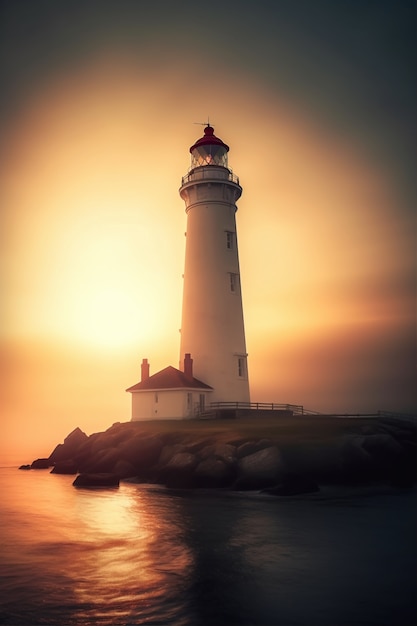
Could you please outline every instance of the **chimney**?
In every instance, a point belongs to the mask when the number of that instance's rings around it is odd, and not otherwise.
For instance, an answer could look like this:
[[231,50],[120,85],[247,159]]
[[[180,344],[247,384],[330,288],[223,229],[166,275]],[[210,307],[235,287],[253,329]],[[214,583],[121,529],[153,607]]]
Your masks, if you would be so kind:
[[185,355],[184,362],[184,373],[187,379],[192,380],[193,378],[193,360],[190,353],[186,353]]
[[150,367],[147,359],[143,359],[141,365],[141,383],[149,378],[149,375]]

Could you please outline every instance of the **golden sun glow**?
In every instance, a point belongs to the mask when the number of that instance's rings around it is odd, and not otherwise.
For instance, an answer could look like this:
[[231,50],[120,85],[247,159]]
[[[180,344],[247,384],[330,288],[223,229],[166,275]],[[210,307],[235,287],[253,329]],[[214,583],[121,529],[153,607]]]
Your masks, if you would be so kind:
[[[28,417],[45,415],[54,441],[74,426],[74,412],[93,424],[129,419],[129,405],[124,389],[138,380],[141,357],[150,358],[152,371],[178,362],[184,247],[185,212],[177,190],[189,164],[188,147],[197,139],[195,102],[183,99],[189,79],[181,71],[141,69],[125,61],[96,63],[46,86],[18,115],[5,144],[6,157],[1,176],[5,225],[8,236],[2,249],[6,301],[4,331],[9,362],[8,422],[15,435]],[[333,386],[333,395],[324,393],[337,344],[341,365],[345,349],[353,378],[358,364],[384,360],[385,354],[380,345],[392,345],[410,319],[408,287],[404,286],[411,256],[409,222],[396,219],[400,193],[386,172],[374,165],[359,145],[318,128],[307,112],[262,89],[249,88],[242,78],[218,75],[216,89],[230,94],[226,118],[223,103],[211,102],[210,119],[218,120],[215,130],[230,146],[229,162],[244,188],[237,215],[239,247],[252,400],[290,402],[319,410],[320,393],[334,407],[343,395],[343,380]],[[194,101],[208,104],[205,84],[194,86]],[[167,102],[181,101],[182,105],[167,119]],[[349,390],[345,396],[352,407],[355,401]],[[20,394],[23,379],[26,396]]]
[[[161,182],[148,176],[152,171],[148,163],[149,149],[144,156],[138,148],[140,142],[132,118],[126,119],[126,102],[135,101],[135,94],[121,95],[119,89],[113,92],[113,99],[93,90],[86,93],[81,89],[66,100],[67,89],[50,96],[50,100],[40,102],[20,129],[15,144],[15,157],[7,180],[9,201],[15,209],[10,216],[12,236],[8,246],[17,262],[9,276],[12,313],[7,321],[13,331],[30,334],[33,329],[62,337],[64,341],[113,346],[157,338],[167,312],[166,308],[155,306],[163,293],[169,298],[176,290],[179,303],[181,259],[175,238],[169,241],[166,232],[155,229],[155,194]],[[160,288],[173,265],[177,276],[177,286]],[[182,215],[178,208],[177,214],[179,229]],[[165,223],[169,226],[170,216],[164,216]],[[180,315],[178,304],[173,314]]]

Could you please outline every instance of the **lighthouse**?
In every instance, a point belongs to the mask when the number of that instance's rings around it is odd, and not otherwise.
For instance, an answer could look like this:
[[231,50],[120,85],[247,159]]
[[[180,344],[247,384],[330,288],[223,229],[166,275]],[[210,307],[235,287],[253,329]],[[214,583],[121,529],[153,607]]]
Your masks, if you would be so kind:
[[187,353],[192,355],[195,376],[213,389],[210,399],[211,403],[250,403],[248,370],[240,276],[236,222],[237,201],[243,192],[238,180],[228,165],[229,147],[215,135],[213,127],[207,124],[203,136],[190,147],[191,163],[189,171],[183,178],[179,193],[184,202],[187,218],[180,351],[180,364]]
[[183,178],[179,192],[184,201],[187,218],[179,369],[169,366],[151,375],[148,359],[143,359],[141,366],[141,381],[125,390],[132,394],[132,421],[155,419],[188,419],[215,412],[209,409],[244,408],[250,401],[236,225],[236,203],[243,192],[238,179],[228,167],[228,146],[214,134],[214,128],[207,123],[203,136],[190,147],[191,167]]

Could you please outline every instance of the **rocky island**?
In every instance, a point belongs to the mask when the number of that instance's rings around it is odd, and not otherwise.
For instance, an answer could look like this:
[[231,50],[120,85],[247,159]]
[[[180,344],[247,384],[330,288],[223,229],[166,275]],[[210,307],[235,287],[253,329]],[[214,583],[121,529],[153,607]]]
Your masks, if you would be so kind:
[[325,484],[359,485],[381,483],[399,487],[412,487],[416,481],[416,444],[417,424],[415,418],[385,416],[352,418],[315,415],[309,416],[296,416],[200,421],[161,421],[115,423],[105,431],[88,436],[78,427],[69,434],[62,443],[57,445],[48,458],[38,459],[20,469],[50,469],[53,474],[78,474],[73,484],[79,487],[118,486],[120,480],[160,484],[170,488],[219,488],[237,490],[264,490],[275,495],[292,495],[317,491]]

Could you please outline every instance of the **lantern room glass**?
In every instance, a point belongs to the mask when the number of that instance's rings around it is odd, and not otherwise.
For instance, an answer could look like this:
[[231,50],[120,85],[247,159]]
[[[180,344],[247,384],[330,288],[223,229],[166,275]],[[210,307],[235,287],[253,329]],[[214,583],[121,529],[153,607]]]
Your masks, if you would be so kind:
[[194,148],[191,153],[191,168],[203,166],[212,165],[228,168],[227,150],[225,146],[212,144],[206,144]]

